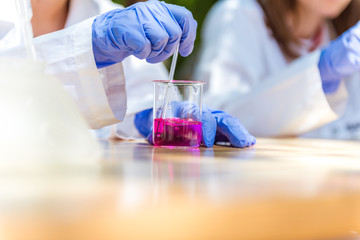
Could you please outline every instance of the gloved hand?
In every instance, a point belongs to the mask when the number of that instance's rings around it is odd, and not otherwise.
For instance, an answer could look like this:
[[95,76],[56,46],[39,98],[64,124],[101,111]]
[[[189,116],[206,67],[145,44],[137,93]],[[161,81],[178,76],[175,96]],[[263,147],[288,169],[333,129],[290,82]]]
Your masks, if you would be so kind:
[[203,106],[202,115],[202,132],[203,136],[202,143],[207,147],[211,147],[217,142],[230,142],[231,146],[241,148],[253,146],[256,142],[256,140],[246,129],[240,122],[237,118],[233,117],[229,114],[222,111],[216,110],[212,110],[206,106]]
[[179,52],[182,56],[186,57],[192,52],[196,35],[197,24],[192,15],[186,8],[155,0],[153,1],[141,2],[124,9],[116,9],[99,16],[94,21],[92,25],[92,41],[93,51],[97,67],[100,68],[122,61],[128,56],[133,55],[140,59],[145,59],[150,63],[157,63],[163,61],[171,56],[174,52],[179,44]]
[[[203,145],[210,148],[217,142],[229,142],[232,146],[242,148],[252,146],[256,143],[255,138],[251,135],[248,132],[242,125],[238,119],[222,111],[214,111],[203,105],[202,116],[202,141]],[[153,144],[152,139],[152,109],[149,109],[136,114],[134,123],[141,134],[146,137],[149,143]],[[195,106],[190,104],[184,103],[176,103],[171,105],[175,116],[184,117],[184,114],[188,115],[192,112],[196,114],[197,110]]]
[[350,75],[360,70],[360,20],[357,24],[348,30],[336,39],[330,43],[330,45],[322,51],[318,66],[320,71],[320,75],[322,80],[323,85],[323,89],[325,93],[331,93],[336,91],[340,83],[341,79]]

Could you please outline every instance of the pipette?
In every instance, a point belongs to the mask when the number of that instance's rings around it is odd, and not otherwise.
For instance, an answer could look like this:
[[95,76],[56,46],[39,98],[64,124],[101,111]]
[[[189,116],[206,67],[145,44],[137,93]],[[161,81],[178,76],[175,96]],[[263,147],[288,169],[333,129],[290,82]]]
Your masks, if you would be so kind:
[[177,61],[179,49],[179,45],[178,45],[173,55],[172,61],[170,69],[169,79],[169,83],[166,88],[165,90],[164,97],[164,103],[161,109],[163,109],[163,110],[160,115],[160,119],[161,118],[167,117],[166,116],[168,101],[168,90],[171,86],[172,85],[171,83],[174,79],[173,80]]
[[169,81],[173,81],[174,75],[175,70],[178,56],[179,49],[179,45],[178,45],[175,52],[174,52],[172,60],[171,69],[170,67]]
[[18,18],[20,23],[21,31],[23,36],[24,42],[27,52],[28,58],[31,59],[35,60],[36,58],[36,54],[34,45],[32,39],[33,41],[33,34],[31,22],[32,15],[31,0],[15,0],[16,7]]

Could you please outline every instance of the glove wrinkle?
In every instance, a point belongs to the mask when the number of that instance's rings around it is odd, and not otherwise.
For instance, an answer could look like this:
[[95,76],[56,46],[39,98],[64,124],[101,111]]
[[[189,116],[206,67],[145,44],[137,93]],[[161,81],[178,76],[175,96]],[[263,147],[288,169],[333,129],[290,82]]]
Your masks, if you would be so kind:
[[[192,51],[196,35],[197,23],[190,12],[186,8],[157,1],[149,1],[147,2],[141,2],[124,9],[116,9],[96,17],[92,25],[92,42],[95,61],[98,68],[102,68],[122,61],[129,56],[132,55],[140,59],[145,59],[151,63],[156,63],[161,62],[170,57],[180,43],[180,53],[182,56],[189,55]],[[181,19],[180,23],[177,19]]]

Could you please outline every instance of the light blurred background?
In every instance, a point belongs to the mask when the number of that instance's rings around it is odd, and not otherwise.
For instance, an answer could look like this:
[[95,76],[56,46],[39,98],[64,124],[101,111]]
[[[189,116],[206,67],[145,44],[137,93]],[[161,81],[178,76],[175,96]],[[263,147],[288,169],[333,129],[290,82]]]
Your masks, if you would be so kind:
[[[197,58],[199,55],[199,51],[201,40],[201,31],[203,22],[205,17],[207,13],[211,7],[217,0],[167,0],[166,3],[176,4],[185,7],[192,12],[195,19],[198,23],[198,27],[197,38],[195,43],[195,47],[193,53],[189,57],[185,58],[179,57],[175,74],[175,79],[180,80],[192,80],[192,76]],[[126,7],[131,5],[137,2],[139,2],[142,0],[114,0],[112,1],[122,5]],[[170,63],[170,59],[165,61],[165,65],[169,68]]]

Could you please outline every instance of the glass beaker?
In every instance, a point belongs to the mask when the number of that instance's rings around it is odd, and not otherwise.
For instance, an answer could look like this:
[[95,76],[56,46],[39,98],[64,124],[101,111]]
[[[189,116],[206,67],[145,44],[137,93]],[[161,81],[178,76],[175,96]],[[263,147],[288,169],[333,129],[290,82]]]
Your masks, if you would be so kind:
[[154,96],[153,127],[153,142],[155,146],[178,147],[200,147],[202,136],[202,125],[201,121],[203,86],[204,82],[194,81],[181,81],[183,80],[165,81],[159,80],[154,82]]

